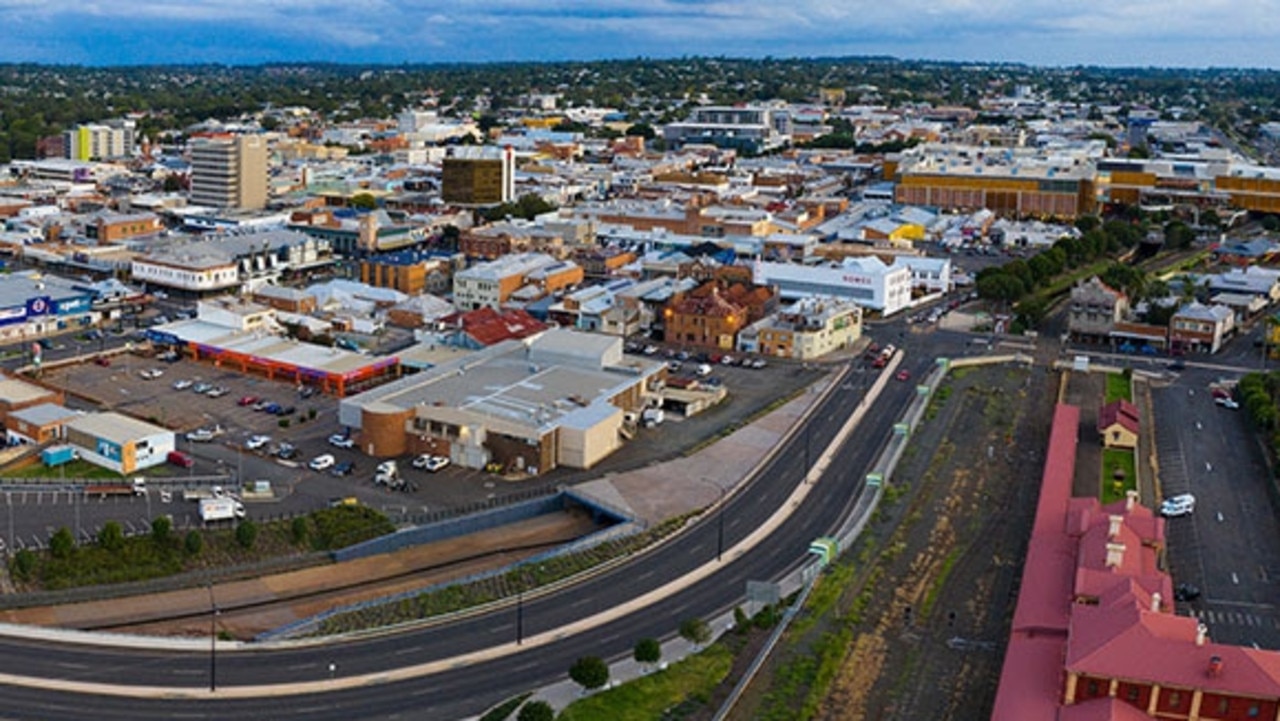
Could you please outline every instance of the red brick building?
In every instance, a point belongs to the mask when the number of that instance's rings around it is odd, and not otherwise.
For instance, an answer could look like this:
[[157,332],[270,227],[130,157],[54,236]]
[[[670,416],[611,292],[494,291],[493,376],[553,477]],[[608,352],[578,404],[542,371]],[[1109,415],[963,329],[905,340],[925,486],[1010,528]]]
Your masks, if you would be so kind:
[[1163,720],[1280,721],[1280,653],[1210,642],[1206,628],[1194,618],[1173,614],[1173,582],[1163,568],[1165,521],[1137,502],[1136,495],[1105,507],[1095,498],[1071,498],[1080,409],[1060,404],[1055,411],[1039,500],[1020,591],[991,721],[1150,721]]

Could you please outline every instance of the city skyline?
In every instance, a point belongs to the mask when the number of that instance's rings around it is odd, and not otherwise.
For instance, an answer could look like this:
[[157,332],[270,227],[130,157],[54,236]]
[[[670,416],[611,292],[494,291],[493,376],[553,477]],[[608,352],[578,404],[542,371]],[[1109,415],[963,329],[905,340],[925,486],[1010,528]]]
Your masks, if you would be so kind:
[[1280,50],[1270,41],[1280,33],[1280,0],[1240,3],[1227,0],[1121,0],[1102,6],[1046,1],[905,0],[891,5],[863,1],[801,0],[784,7],[762,0],[557,1],[497,0],[479,5],[446,5],[428,0],[380,0],[360,5],[333,0],[249,2],[245,0],[141,0],[118,4],[56,0],[0,0],[0,19],[9,29],[0,62],[99,65],[190,63],[246,64],[321,61],[376,64],[572,60],[679,56],[794,57],[888,55],[905,59],[1015,62],[1044,66],[1280,67]]

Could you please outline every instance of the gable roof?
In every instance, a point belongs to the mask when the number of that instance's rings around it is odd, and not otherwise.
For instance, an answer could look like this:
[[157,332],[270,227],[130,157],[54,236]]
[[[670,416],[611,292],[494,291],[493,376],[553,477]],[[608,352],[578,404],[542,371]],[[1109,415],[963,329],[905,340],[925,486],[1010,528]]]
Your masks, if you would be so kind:
[[1118,424],[1133,433],[1137,434],[1140,428],[1139,413],[1135,405],[1124,399],[1118,399],[1105,405],[1099,410],[1097,428],[1098,432],[1105,432],[1113,426]]

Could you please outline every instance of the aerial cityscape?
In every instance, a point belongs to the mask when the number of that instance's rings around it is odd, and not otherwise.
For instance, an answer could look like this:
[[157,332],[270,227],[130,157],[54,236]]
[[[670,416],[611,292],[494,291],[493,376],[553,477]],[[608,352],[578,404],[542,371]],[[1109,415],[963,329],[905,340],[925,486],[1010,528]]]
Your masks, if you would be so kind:
[[500,3],[133,2],[127,24],[107,5],[0,1],[0,379],[0,717],[19,719],[191,719],[694,720],[1280,721],[1280,308],[1280,98],[1279,3],[899,3]]

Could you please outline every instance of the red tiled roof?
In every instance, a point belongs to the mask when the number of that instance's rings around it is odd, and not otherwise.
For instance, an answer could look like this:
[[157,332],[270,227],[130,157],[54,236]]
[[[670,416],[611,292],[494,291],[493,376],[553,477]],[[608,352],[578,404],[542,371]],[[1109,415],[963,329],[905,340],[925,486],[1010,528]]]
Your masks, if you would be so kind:
[[1134,706],[1114,698],[1098,698],[1062,708],[1057,717],[1057,721],[1154,721],[1155,718]]
[[1139,432],[1139,415],[1137,407],[1125,399],[1119,399],[1103,406],[1099,411],[1097,426],[1098,432],[1103,432],[1117,423],[1135,434]]
[[460,329],[482,346],[489,346],[505,340],[521,339],[545,331],[548,327],[523,310],[515,309],[498,311],[490,307],[484,307],[473,311],[455,313],[440,319],[440,323]]

